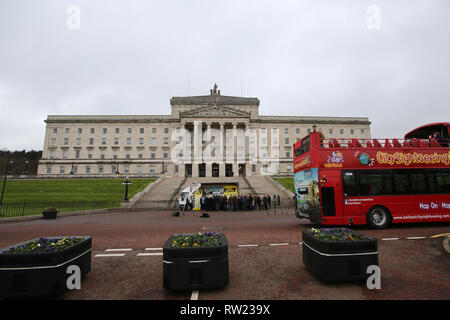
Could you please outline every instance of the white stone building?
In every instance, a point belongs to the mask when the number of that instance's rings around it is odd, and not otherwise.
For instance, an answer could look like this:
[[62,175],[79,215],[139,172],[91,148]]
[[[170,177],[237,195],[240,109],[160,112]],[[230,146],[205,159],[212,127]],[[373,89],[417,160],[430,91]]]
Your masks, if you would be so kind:
[[222,96],[215,85],[209,95],[201,96],[174,97],[170,100],[171,108],[171,115],[49,115],[46,121],[46,131],[42,158],[39,163],[38,174],[46,176],[108,176],[127,175],[131,177],[143,177],[164,175],[217,177],[224,176],[275,174],[288,175],[293,173],[293,144],[308,134],[313,124],[328,138],[347,138],[370,139],[370,121],[364,117],[314,117],[292,116],[268,116],[259,114],[260,100],[256,98]]

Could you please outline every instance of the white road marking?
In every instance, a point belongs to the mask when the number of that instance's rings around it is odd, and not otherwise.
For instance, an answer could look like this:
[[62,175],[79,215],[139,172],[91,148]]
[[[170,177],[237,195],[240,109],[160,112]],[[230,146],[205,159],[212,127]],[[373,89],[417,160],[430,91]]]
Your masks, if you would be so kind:
[[191,300],[198,300],[199,291],[197,290],[196,290],[192,292],[191,296]]
[[161,256],[163,255],[162,251],[161,253],[138,253],[137,256]]
[[107,252],[118,251],[132,251],[132,248],[122,248],[120,249],[108,249],[104,250]]
[[269,246],[285,246],[290,244],[288,243],[276,243],[272,244],[269,244]]
[[145,248],[146,251],[158,251],[163,250],[163,248]]
[[260,245],[256,244],[246,244],[242,245],[238,245],[238,247],[257,247]]
[[400,239],[398,238],[382,238],[381,240],[387,241],[398,240]]
[[418,237],[406,237],[406,239],[411,240],[424,239],[428,237],[420,236],[416,236]]
[[121,257],[126,255],[123,253],[121,254],[98,254],[93,257]]

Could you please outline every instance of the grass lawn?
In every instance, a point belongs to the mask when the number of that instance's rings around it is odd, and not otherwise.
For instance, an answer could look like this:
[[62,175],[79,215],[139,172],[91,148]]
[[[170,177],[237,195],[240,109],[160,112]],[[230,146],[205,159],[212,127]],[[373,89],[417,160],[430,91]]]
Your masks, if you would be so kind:
[[[123,179],[105,179],[97,178],[95,179],[65,179],[45,180],[41,179],[37,180],[7,180],[4,197],[4,205],[2,209],[3,216],[13,216],[22,215],[41,214],[44,207],[52,206],[57,208],[59,212],[75,211],[82,210],[119,207],[124,197],[125,186],[122,183]],[[131,179],[132,185],[130,185],[128,195],[130,200],[137,192],[142,190],[150,183],[157,179]]]
[[283,187],[292,192],[295,193],[294,190],[294,181],[293,177],[287,178],[276,178],[274,177],[273,179],[280,183]]

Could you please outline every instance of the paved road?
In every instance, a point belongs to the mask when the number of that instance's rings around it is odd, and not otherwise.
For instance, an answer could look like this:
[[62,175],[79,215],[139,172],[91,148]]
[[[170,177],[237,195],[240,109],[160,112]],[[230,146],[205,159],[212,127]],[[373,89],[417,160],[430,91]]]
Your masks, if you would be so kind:
[[385,230],[355,229],[379,239],[379,261],[381,269],[381,290],[368,290],[364,283],[352,283],[330,284],[319,281],[305,269],[302,260],[302,240],[301,231],[312,226],[308,221],[296,218],[293,213],[277,214],[263,212],[210,213],[211,218],[200,218],[190,213],[174,218],[166,211],[140,212],[126,211],[77,216],[60,217],[55,220],[35,220],[0,224],[0,248],[41,236],[89,235],[93,237],[92,270],[83,282],[81,290],[72,290],[57,299],[188,299],[197,297],[197,293],[187,292],[167,292],[162,287],[162,246],[171,234],[210,231],[224,232],[227,236],[230,248],[229,254],[230,280],[228,287],[218,290],[206,290],[198,292],[198,300],[219,299],[379,299],[450,299],[450,263],[442,249],[442,237],[432,238],[432,236],[450,232],[450,224],[411,224],[394,226]]

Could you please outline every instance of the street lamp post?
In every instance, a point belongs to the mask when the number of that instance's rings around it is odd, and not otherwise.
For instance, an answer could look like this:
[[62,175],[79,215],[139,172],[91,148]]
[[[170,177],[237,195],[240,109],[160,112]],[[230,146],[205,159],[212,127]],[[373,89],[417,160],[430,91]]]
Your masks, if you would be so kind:
[[0,216],[1,214],[3,205],[3,201],[5,189],[7,177],[8,174],[11,169],[13,162],[14,161],[8,161],[6,164],[5,172],[4,177],[3,186],[0,201]]
[[125,182],[124,180],[122,184],[126,185],[125,186],[125,194],[123,202],[129,202],[128,195],[128,186],[132,184],[129,180],[129,178],[127,175]]

